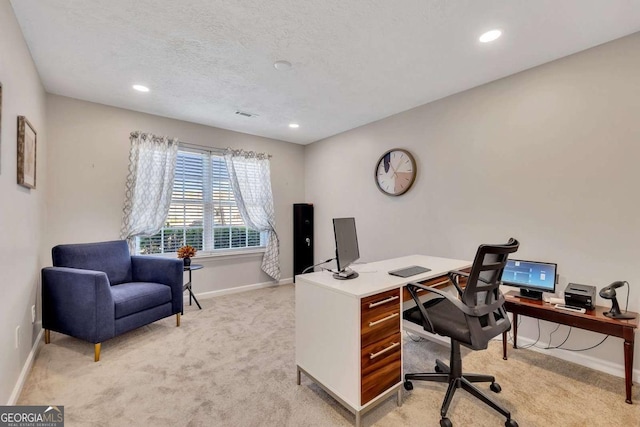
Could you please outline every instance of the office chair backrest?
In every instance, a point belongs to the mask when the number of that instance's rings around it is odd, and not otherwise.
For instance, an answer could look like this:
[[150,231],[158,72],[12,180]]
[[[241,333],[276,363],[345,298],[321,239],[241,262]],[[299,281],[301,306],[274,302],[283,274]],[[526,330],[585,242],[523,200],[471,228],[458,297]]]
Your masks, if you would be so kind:
[[515,239],[511,238],[505,245],[480,245],[476,254],[466,286],[461,297],[463,303],[477,312],[477,316],[467,316],[467,321],[469,326],[472,345],[473,349],[482,349],[486,348],[489,340],[505,331],[510,329],[510,323],[504,307],[504,298],[499,288],[503,271],[507,261],[508,255],[517,251],[520,243]]

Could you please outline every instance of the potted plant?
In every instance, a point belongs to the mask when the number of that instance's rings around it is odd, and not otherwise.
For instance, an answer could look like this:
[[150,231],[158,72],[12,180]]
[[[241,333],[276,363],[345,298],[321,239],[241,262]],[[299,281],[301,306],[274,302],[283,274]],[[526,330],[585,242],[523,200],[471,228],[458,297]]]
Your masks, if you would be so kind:
[[177,254],[178,258],[179,258],[183,259],[184,265],[185,266],[190,266],[191,262],[191,257],[195,256],[197,250],[193,247],[189,245],[185,245],[187,246],[183,246],[178,249]]

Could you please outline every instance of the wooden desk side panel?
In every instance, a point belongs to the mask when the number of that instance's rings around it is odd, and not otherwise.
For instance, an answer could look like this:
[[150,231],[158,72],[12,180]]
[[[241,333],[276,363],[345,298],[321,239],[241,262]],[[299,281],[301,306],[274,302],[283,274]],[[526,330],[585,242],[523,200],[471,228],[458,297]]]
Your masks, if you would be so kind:
[[296,306],[296,364],[311,374],[326,387],[354,408],[360,409],[360,299],[312,284],[299,277],[295,286]]

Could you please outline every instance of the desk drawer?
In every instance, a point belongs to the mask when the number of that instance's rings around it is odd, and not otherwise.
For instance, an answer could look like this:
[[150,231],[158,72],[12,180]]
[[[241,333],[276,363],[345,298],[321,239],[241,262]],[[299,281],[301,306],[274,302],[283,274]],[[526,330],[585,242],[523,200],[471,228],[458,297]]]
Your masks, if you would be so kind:
[[373,343],[381,340],[400,331],[400,322],[401,316],[400,309],[399,288],[391,291],[386,292],[369,297],[362,300],[361,309],[361,348],[364,348]]
[[399,332],[387,338],[372,344],[362,349],[361,354],[361,404],[363,405],[396,384],[401,381],[401,335]]

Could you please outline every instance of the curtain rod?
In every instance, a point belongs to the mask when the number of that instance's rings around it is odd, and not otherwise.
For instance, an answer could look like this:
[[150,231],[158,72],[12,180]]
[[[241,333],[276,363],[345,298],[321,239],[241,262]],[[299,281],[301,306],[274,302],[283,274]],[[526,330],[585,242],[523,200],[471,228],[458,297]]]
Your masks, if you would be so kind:
[[234,152],[239,151],[247,153],[251,153],[252,157],[254,155],[258,157],[263,156],[270,159],[272,155],[268,153],[260,153],[249,150],[229,148],[221,148],[205,146],[197,144],[190,143],[182,141],[178,141],[179,145],[182,145],[188,148],[204,149],[208,151],[213,152],[217,154],[222,154],[226,153],[227,149],[233,150]]
[[[182,141],[176,138],[173,138],[178,141],[178,144],[183,146],[186,148],[190,148],[203,150],[222,155],[231,147],[226,148],[222,148],[206,146],[198,144]],[[240,151],[252,154],[258,156],[265,156],[269,158],[273,157],[268,153],[258,153],[250,150],[238,149],[231,149],[235,151]],[[138,131],[134,131],[129,134],[133,137],[137,137],[140,135],[152,135],[153,137],[162,138],[154,135]]]
[[206,146],[187,142],[178,140],[179,145],[180,145],[190,148],[204,149],[208,151],[219,153],[224,153],[225,149],[221,148]]

